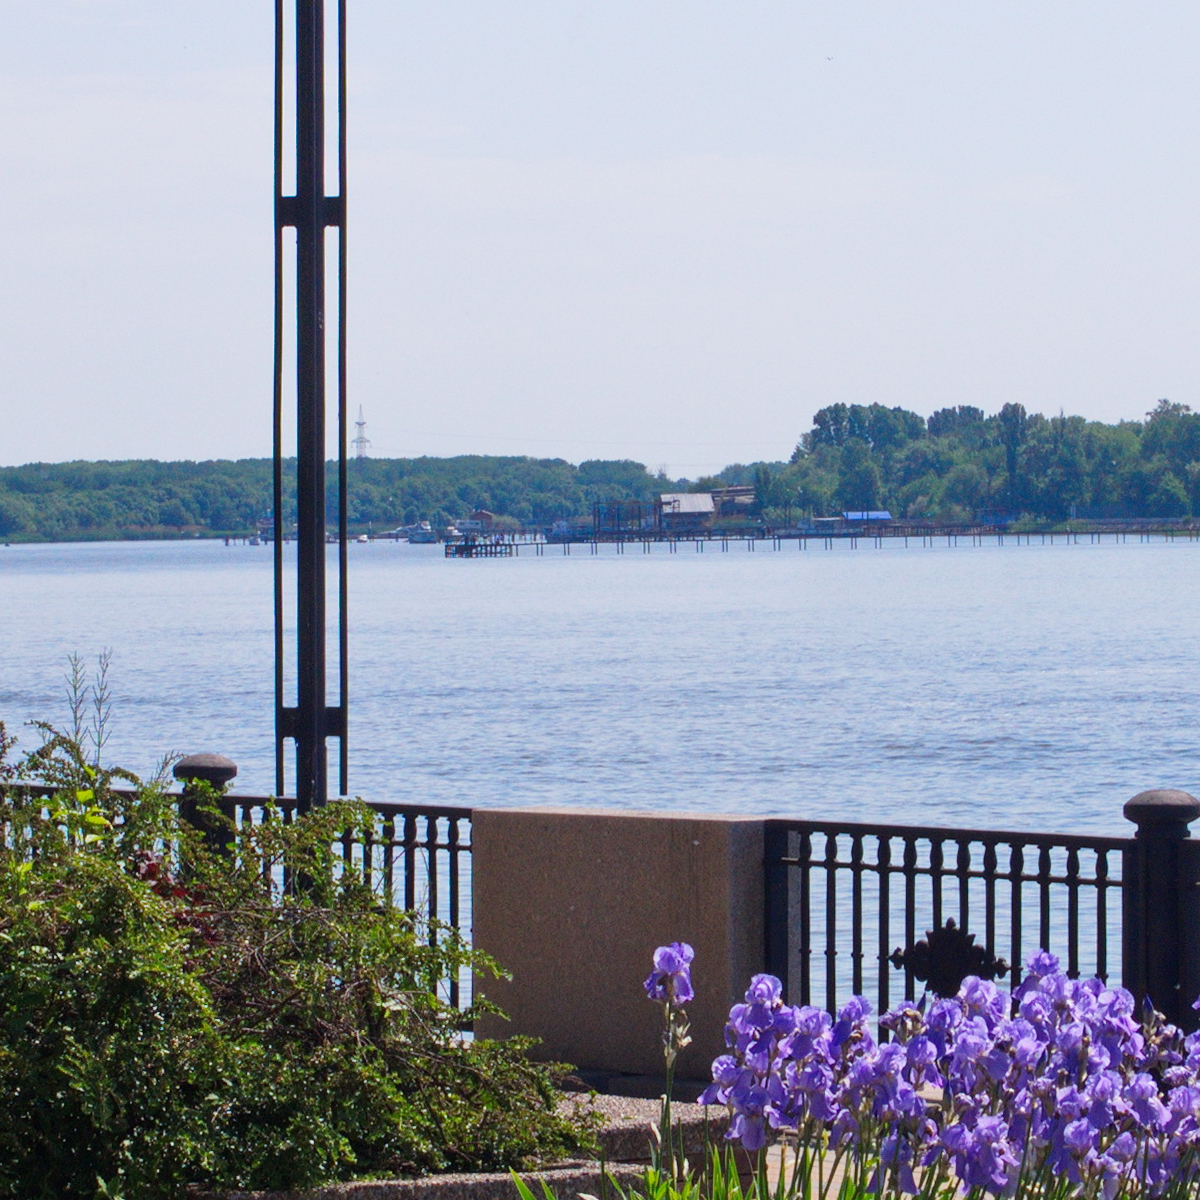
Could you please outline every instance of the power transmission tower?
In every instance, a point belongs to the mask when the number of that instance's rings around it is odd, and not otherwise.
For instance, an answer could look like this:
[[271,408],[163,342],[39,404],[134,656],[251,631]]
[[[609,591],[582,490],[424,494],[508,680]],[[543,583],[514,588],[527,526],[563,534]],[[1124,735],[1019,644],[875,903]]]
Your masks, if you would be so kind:
[[351,443],[355,449],[355,458],[361,460],[367,457],[367,450],[372,443],[365,435],[366,422],[363,417],[363,410],[360,404],[358,419],[354,424],[357,432],[356,436]]

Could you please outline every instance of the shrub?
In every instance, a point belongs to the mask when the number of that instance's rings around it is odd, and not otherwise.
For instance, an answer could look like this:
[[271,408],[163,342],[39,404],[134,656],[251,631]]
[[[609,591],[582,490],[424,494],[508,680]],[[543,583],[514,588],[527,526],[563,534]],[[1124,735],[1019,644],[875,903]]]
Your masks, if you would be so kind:
[[[14,766],[0,725],[0,1194],[31,1199],[107,1195],[143,1200],[179,1195],[189,1183],[210,1188],[292,1188],[348,1178],[518,1166],[577,1150],[588,1135],[556,1113],[555,1070],[528,1061],[525,1041],[471,1041],[459,1032],[463,1015],[438,998],[438,983],[464,969],[490,966],[446,928],[431,930],[380,900],[332,851],[334,838],[372,821],[365,806],[336,803],[287,825],[277,818],[227,836],[228,851],[213,850],[177,813],[162,784],[137,785],[133,800],[116,793],[113,784],[132,777],[89,766],[76,743],[47,731],[45,745]],[[53,784],[52,799],[35,799],[20,784],[29,777]],[[284,872],[301,886],[280,887]],[[225,819],[210,805],[209,824]]]

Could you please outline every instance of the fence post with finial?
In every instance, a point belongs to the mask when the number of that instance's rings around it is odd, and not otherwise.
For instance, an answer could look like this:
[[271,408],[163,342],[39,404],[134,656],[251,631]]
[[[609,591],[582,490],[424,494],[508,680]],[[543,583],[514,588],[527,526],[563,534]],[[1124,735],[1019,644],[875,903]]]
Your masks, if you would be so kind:
[[179,809],[181,817],[203,833],[206,845],[217,853],[225,852],[229,832],[203,810],[202,803],[204,794],[200,784],[207,784],[221,796],[239,770],[232,760],[215,753],[200,753],[183,757],[174,765],[173,774],[183,785]]
[[1124,804],[1124,816],[1137,825],[1135,836],[1123,859],[1123,983],[1141,1003],[1146,998],[1171,1021],[1191,1030],[1198,1022],[1192,1004],[1200,990],[1200,928],[1197,924],[1200,871],[1200,841],[1190,840],[1189,824],[1200,815],[1200,801],[1186,792],[1170,789],[1155,789],[1139,793]]

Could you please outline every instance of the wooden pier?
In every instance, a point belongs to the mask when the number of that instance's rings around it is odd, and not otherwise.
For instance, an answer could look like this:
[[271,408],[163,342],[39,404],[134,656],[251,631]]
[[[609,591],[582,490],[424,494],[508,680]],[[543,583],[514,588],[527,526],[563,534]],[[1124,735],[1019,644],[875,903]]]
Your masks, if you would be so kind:
[[732,549],[780,551],[793,545],[802,553],[816,547],[831,551],[840,546],[856,551],[862,544],[878,549],[890,546],[934,548],[968,546],[1119,544],[1129,542],[1200,543],[1200,524],[1189,522],[1174,527],[1130,522],[1122,526],[1092,524],[1092,528],[1046,531],[964,526],[926,526],[898,522],[887,528],[824,530],[740,531],[736,534],[711,531],[667,534],[662,531],[592,535],[582,533],[564,537],[523,533],[499,538],[445,543],[445,558],[464,558],[542,556],[548,553],[597,555],[605,551],[621,555],[632,553],[650,554],[655,549],[672,555],[682,551],[728,553]]
[[446,557],[508,556],[526,554],[540,556],[553,552],[563,555],[582,554],[596,555],[606,550],[616,554],[638,553],[649,554],[655,549],[674,555],[688,548],[697,553],[710,552],[727,553],[732,549],[779,551],[793,545],[802,552],[815,547],[833,551],[838,545],[855,551],[863,544],[880,550],[887,545],[924,548],[969,546],[1118,544],[1129,541],[1200,542],[1200,529],[1165,530],[1020,532],[967,530],[963,531],[935,532],[926,530],[898,533],[872,532],[841,532],[834,534],[776,534],[732,536],[712,535],[589,538],[585,537],[515,541],[488,545],[447,544]]
[[446,542],[444,549],[444,557],[451,558],[510,557],[515,555],[515,545],[510,542],[480,542],[465,541],[461,542]]

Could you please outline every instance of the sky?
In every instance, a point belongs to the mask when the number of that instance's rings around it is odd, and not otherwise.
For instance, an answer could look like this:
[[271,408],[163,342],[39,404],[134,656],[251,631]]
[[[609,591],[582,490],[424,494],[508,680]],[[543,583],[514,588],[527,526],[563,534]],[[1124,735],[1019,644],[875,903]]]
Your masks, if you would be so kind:
[[[924,414],[959,403],[1136,420],[1163,397],[1200,407],[1199,6],[1177,0],[1133,4],[1090,0],[519,0],[349,0],[349,402],[363,408],[373,455],[525,454],[569,459],[630,458],[691,478],[731,462],[786,458],[817,409],[832,402],[901,405]],[[272,247],[271,104],[273,6],[265,1],[0,0],[0,462],[256,457],[270,454]]]

